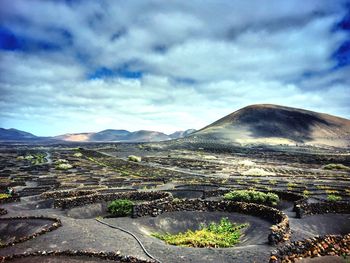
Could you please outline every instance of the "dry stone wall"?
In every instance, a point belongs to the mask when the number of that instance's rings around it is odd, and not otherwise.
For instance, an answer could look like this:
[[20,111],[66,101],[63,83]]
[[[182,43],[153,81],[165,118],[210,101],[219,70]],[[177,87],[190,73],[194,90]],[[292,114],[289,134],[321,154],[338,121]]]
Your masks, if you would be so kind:
[[329,255],[334,256],[350,256],[350,234],[343,235],[327,235],[319,237],[319,236],[307,239],[300,241],[296,241],[288,244],[280,248],[270,256],[270,263],[286,263],[293,262],[298,259],[310,257],[317,257]]
[[212,201],[196,199],[191,200],[183,200],[165,201],[157,200],[135,205],[133,209],[133,217],[152,216],[156,216],[164,212],[187,211],[206,211],[235,212],[259,217],[265,219],[274,224],[271,228],[271,232],[268,237],[269,244],[275,244],[289,239],[290,233],[288,217],[281,211],[267,206],[257,204],[240,202],[226,201]]

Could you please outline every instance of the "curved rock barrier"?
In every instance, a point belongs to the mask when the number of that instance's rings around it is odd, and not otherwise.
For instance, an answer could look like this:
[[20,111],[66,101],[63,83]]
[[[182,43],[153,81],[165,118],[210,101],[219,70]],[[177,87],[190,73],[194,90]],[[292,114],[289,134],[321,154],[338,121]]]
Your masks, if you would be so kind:
[[4,198],[0,199],[0,204],[2,204],[14,202],[20,202],[20,198],[18,194],[15,194],[10,197],[6,198]]
[[335,213],[339,213],[350,214],[350,202],[331,202],[325,201],[327,202],[308,203],[306,199],[304,199],[300,202],[298,202],[295,206],[296,217],[301,218],[304,216],[318,214]]
[[104,260],[110,260],[118,262],[139,263],[154,263],[155,261],[139,259],[135,257],[129,256],[120,255],[119,253],[111,252],[99,252],[85,251],[67,250],[62,251],[42,251],[32,252],[20,254],[16,254],[2,257],[0,255],[0,262],[9,262],[12,260],[23,258],[43,256],[55,256],[60,257],[58,256],[79,257],[87,257],[96,258]]
[[54,202],[54,208],[62,208],[64,209],[91,204],[104,201],[112,201],[116,199],[142,200],[143,201],[153,201],[162,202],[169,201],[173,199],[171,193],[165,192],[156,191],[144,192],[131,191],[129,192],[124,192],[106,193],[104,194],[100,193],[81,196],[69,197],[68,198],[56,199]]
[[[287,201],[296,202],[304,199],[304,197],[303,195],[294,193],[295,192],[285,191],[272,190],[270,191],[262,190],[258,190],[256,191],[268,193],[267,192],[273,193],[278,195],[280,199],[287,200]],[[235,189],[217,189],[215,190],[205,190],[204,193],[204,198],[212,197],[221,196],[233,190],[237,190]]]
[[277,209],[262,205],[251,203],[238,202],[222,200],[223,201],[212,201],[196,199],[185,200],[163,201],[157,200],[134,205],[133,210],[133,217],[152,216],[156,216],[164,212],[187,211],[205,211],[212,212],[210,211],[227,212],[235,212],[259,217],[265,219],[274,224],[271,228],[271,232],[268,237],[268,243],[272,245],[289,239],[290,235],[289,220],[287,216],[281,211]]
[[317,257],[330,255],[333,256],[339,256],[350,255],[350,233],[343,236],[339,235],[331,235],[319,236],[307,239],[300,241],[296,241],[288,244],[280,248],[275,252],[271,255],[269,263],[286,263],[293,262],[297,259],[312,257]]
[[40,219],[43,220],[53,221],[53,222],[50,226],[42,228],[41,230],[34,233],[30,235],[19,238],[12,242],[4,243],[0,243],[0,248],[14,245],[15,244],[23,242],[28,240],[33,239],[40,235],[50,232],[62,226],[61,220],[57,218],[53,218],[41,216],[34,216],[22,217],[18,217],[0,218],[0,222],[3,221],[9,221],[17,219],[32,220]]
[[43,193],[39,196],[45,199],[49,199],[52,198],[56,199],[65,198],[76,197],[90,195],[94,194],[98,194],[99,193],[95,190],[65,190],[61,191],[52,191]]
[[0,216],[5,215],[9,212],[5,209],[1,208],[0,208]]

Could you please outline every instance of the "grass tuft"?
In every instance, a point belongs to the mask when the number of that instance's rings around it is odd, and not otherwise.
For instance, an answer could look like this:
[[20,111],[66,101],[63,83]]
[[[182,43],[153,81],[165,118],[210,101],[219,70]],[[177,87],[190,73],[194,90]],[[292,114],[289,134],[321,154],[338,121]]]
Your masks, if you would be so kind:
[[332,164],[328,164],[324,166],[323,165],[323,169],[328,170],[342,170],[349,171],[350,169],[350,167],[346,166],[342,164],[338,164],[330,163]]

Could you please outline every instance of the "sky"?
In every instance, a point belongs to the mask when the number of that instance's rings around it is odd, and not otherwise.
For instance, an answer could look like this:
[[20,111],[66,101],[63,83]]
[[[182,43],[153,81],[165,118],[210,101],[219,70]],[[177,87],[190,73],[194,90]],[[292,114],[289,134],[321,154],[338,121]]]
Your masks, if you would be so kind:
[[104,129],[153,130],[169,133],[192,128],[199,129],[232,112],[250,104],[269,103],[307,109],[350,118],[350,2],[338,0],[211,0],[171,1],[157,0],[100,1],[90,0],[0,0],[0,127],[21,129],[41,136],[48,136],[66,133],[99,131]]

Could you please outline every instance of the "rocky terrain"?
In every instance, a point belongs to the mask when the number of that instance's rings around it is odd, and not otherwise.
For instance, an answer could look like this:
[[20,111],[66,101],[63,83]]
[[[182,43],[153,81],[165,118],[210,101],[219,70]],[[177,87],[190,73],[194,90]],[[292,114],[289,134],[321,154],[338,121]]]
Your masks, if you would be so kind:
[[[299,148],[274,148],[225,146],[195,143],[179,144],[172,141],[153,143],[95,143],[85,144],[83,149],[80,144],[32,145],[0,145],[0,155],[1,193],[6,193],[9,186],[15,189],[16,198],[4,196],[1,200],[0,234],[2,247],[0,253],[6,262],[90,262],[258,262],[290,262],[297,258],[319,257],[328,260],[336,256],[349,254],[350,249],[346,244],[349,232],[350,196],[350,151],[309,147]],[[198,229],[201,223],[217,221],[226,216],[235,222],[250,224],[239,244],[231,248],[188,248],[169,245],[151,235],[155,232],[175,232]],[[235,189],[254,190],[277,193],[281,200],[277,207],[223,201],[224,194]],[[132,215],[125,217],[111,217],[107,209],[109,202],[116,198],[132,199],[135,203]],[[130,158],[131,154],[139,158]]]

